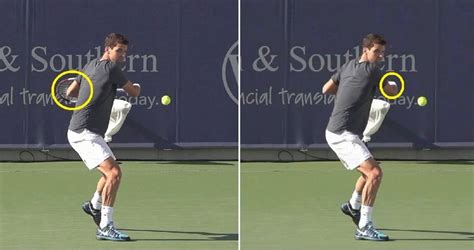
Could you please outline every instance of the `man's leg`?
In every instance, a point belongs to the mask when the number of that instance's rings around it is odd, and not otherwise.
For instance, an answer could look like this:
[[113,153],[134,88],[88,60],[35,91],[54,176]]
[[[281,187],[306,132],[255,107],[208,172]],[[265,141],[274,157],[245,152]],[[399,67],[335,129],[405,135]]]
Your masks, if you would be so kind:
[[354,223],[358,226],[360,219],[360,212],[362,197],[362,191],[366,182],[366,179],[362,174],[358,179],[355,185],[355,188],[349,201],[341,205],[341,211],[345,214],[351,217]]
[[354,191],[350,200],[351,206],[355,209],[360,209],[362,198],[362,192],[366,182],[366,177],[363,175],[361,175],[356,182]]
[[[390,239],[386,235],[379,231],[374,228],[372,217],[373,206],[375,202],[378,190],[380,186],[382,180],[383,174],[381,169],[376,161],[371,157],[362,163],[357,169],[365,178],[365,184],[362,190],[362,202],[360,219],[357,230],[355,235],[356,239],[379,240],[383,241]],[[357,185],[362,183],[361,180],[359,184],[359,179]]]
[[99,192],[97,193],[102,194],[102,191],[105,185],[106,180],[105,175],[102,174],[101,178],[99,180],[97,185],[96,192]]
[[85,213],[91,215],[96,225],[100,226],[101,217],[102,199],[102,191],[105,185],[106,179],[104,175],[102,175],[98,182],[96,190],[92,197],[90,201],[87,201],[82,204],[82,208]]
[[[100,225],[101,229],[113,221],[113,207],[118,190],[122,173],[120,168],[113,158],[110,157],[99,165],[98,169],[105,177],[105,181],[104,185],[102,189],[102,217]],[[100,182],[99,180],[98,187],[99,187]]]
[[102,174],[97,184],[96,190],[91,201],[92,205],[94,209],[101,209],[102,205],[102,192],[105,185],[106,179],[104,175]]
[[[120,184],[122,173],[120,167],[111,156],[99,165],[98,169],[105,177],[105,182],[102,188],[102,203],[100,227],[97,232],[97,239],[106,240],[114,240],[119,241],[130,240],[130,237],[126,234],[119,232],[115,227],[113,223],[113,207]],[[98,184],[98,188],[100,188],[102,177]]]
[[[365,184],[362,190],[362,204],[366,206],[373,206],[376,198],[377,192],[381,183],[383,174],[381,169],[378,164],[373,158],[369,158],[360,165],[357,169],[360,172],[365,176]],[[359,182],[360,178],[358,181]]]

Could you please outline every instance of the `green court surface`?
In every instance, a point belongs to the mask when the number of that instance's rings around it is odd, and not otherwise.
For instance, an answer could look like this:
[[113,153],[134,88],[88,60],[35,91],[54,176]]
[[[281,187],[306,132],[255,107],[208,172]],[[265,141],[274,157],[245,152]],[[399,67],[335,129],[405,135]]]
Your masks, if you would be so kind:
[[340,212],[339,205],[350,198],[358,173],[345,170],[339,162],[271,163],[241,163],[241,250],[330,250],[334,249],[361,250],[377,249],[382,250],[400,249],[406,250],[435,249],[451,250],[474,249],[474,166],[472,162],[387,162],[381,164],[384,171],[384,179],[375,204],[374,219],[376,226],[391,237],[391,241],[383,242],[358,241],[354,239],[355,227],[350,219]]
[[95,239],[96,227],[91,218],[79,208],[83,201],[90,199],[94,191],[99,175],[96,171],[88,171],[82,162],[18,163],[0,163],[0,249],[117,249],[218,250],[237,250],[237,241],[238,220],[237,177],[238,171],[237,162],[124,162],[121,166],[123,170],[122,182],[115,205],[114,220],[119,228],[130,235],[133,241],[123,242],[99,241]]

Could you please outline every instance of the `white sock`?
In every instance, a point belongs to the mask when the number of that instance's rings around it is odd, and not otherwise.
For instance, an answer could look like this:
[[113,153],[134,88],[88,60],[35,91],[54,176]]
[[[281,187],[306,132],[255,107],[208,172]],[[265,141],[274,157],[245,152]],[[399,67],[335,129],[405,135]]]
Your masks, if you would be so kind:
[[372,221],[372,217],[373,207],[362,205],[361,208],[361,215],[359,223],[359,228],[363,228],[365,226],[370,222]]
[[101,213],[101,215],[100,228],[104,228],[106,226],[111,222],[113,222],[113,207],[106,206],[102,206]]
[[362,198],[361,193],[354,191],[350,200],[349,199],[350,204],[353,209],[359,210],[361,206],[361,202]]
[[92,207],[97,210],[101,209],[102,205],[102,198],[100,194],[96,191],[93,196],[91,200]]

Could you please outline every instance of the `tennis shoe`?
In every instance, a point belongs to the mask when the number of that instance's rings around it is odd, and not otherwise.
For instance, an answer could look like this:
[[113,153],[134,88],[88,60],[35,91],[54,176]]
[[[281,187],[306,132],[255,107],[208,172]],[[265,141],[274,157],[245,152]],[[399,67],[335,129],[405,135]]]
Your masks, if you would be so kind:
[[92,217],[93,220],[96,225],[99,226],[101,219],[101,210],[99,209],[94,209],[90,201],[86,201],[81,206],[84,212]]
[[341,205],[341,210],[344,214],[348,215],[352,219],[357,227],[360,220],[360,210],[357,210],[351,207],[350,202],[346,202]]
[[367,225],[362,228],[357,228],[355,234],[355,238],[358,240],[362,240],[381,241],[388,241],[389,237],[375,228],[372,222],[369,222]]
[[103,228],[101,228],[97,229],[96,238],[99,240],[103,240],[122,241],[130,241],[130,237],[126,234],[121,232],[116,229],[112,222]]

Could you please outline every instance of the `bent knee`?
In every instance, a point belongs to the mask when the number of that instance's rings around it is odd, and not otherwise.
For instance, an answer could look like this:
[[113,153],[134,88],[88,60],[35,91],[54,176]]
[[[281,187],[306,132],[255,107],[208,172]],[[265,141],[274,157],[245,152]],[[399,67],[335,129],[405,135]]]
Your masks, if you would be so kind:
[[115,179],[119,179],[118,180],[122,177],[122,172],[120,167],[118,166],[114,167],[113,167],[110,172],[110,177]]
[[376,180],[381,180],[383,176],[383,172],[381,168],[379,167],[375,167],[370,170],[368,178]]
[[107,169],[107,170],[102,173],[108,181],[109,180],[116,180],[114,181],[120,180],[122,176],[122,172],[120,167],[118,166],[112,166],[108,168]]

